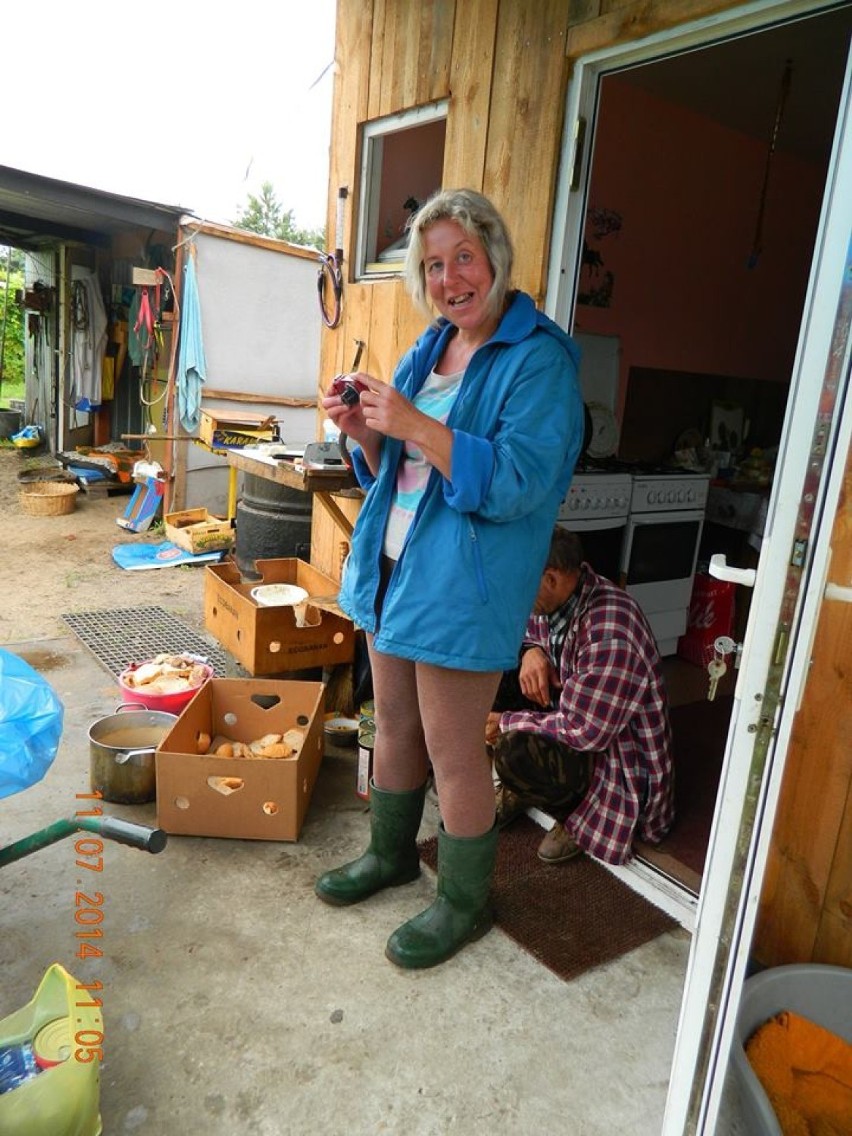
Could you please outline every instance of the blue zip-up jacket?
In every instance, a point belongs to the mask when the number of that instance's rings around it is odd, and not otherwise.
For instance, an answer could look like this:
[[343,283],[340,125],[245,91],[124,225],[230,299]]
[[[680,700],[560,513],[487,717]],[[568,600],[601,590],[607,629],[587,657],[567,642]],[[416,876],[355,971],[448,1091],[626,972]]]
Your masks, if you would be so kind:
[[[375,648],[387,654],[446,667],[477,671],[497,671],[513,667],[540,581],[558,508],[567,492],[582,441],[583,407],[577,377],[579,350],[571,338],[535,306],[530,296],[516,292],[494,335],[471,357],[447,423],[454,434],[450,480],[433,468],[387,588],[378,629],[375,608],[385,527],[404,443],[391,437],[384,438],[378,475],[374,480],[359,447],[353,450],[355,473],[367,493],[355,527],[338,603],[357,625],[375,635]],[[445,319],[430,327],[400,360],[392,385],[412,400],[440,358],[454,329]]]

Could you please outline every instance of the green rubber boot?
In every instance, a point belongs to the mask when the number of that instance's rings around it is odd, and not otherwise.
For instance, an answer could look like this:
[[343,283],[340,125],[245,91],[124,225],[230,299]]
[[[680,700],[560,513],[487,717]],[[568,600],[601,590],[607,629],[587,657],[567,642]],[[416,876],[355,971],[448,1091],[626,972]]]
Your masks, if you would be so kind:
[[371,781],[370,792],[371,841],[366,851],[357,859],[321,875],[314,886],[317,896],[328,904],[342,906],[357,903],[385,887],[396,886],[411,882],[420,875],[420,860],[416,840],[422,817],[426,788],[425,784],[416,790],[396,792],[380,790]]
[[494,868],[499,830],[496,825],[481,837],[466,838],[448,835],[441,824],[438,835],[438,894],[432,905],[396,930],[387,941],[386,956],[396,965],[408,969],[426,968],[437,965],[448,959],[466,944],[483,936],[493,925],[493,913],[489,903],[489,891]]

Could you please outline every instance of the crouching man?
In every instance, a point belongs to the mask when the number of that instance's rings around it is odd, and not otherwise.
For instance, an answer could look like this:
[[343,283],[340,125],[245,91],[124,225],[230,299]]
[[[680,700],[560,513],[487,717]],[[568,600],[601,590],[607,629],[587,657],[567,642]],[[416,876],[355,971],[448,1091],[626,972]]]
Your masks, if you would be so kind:
[[485,731],[500,785],[497,791],[498,823],[505,825],[531,805],[548,812],[557,822],[539,846],[538,857],[553,864],[569,860],[584,851],[604,861],[620,865],[630,859],[634,838],[658,843],[673,824],[673,773],[667,700],[658,650],[648,623],[635,599],[584,563],[579,537],[559,526],[554,531],[536,602],[528,623],[517,672],[506,674]]

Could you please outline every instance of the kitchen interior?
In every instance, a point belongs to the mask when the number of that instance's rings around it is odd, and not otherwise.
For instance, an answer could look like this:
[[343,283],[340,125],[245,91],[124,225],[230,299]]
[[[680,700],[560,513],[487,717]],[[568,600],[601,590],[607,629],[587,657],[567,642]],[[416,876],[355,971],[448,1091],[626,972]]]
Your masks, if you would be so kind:
[[[852,30],[852,6],[847,6],[602,76],[588,166],[586,223],[572,331],[583,349],[581,373],[589,439],[559,519],[579,533],[592,565],[627,588],[644,609],[661,650],[672,710],[679,822],[659,848],[639,848],[642,858],[679,885],[698,894],[730,713],[737,658],[748,616],[749,588],[714,580],[707,572],[710,556],[721,553],[732,567],[756,566],[783,424]],[[711,702],[709,666],[719,634],[731,641]]]

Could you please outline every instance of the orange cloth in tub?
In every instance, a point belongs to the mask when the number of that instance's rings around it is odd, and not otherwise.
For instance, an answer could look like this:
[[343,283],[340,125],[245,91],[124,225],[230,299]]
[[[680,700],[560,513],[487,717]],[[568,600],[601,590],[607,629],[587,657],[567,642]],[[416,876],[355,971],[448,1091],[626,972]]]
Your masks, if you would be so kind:
[[782,1011],[759,1028],[746,1043],[746,1054],[772,1105],[784,1136],[848,1136],[852,1131],[852,1046],[834,1033],[791,1011]]

